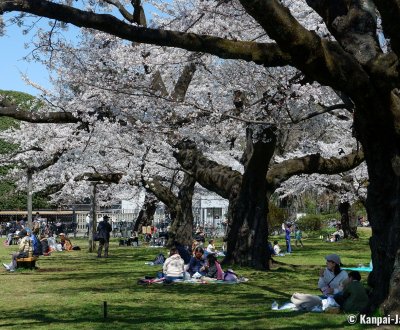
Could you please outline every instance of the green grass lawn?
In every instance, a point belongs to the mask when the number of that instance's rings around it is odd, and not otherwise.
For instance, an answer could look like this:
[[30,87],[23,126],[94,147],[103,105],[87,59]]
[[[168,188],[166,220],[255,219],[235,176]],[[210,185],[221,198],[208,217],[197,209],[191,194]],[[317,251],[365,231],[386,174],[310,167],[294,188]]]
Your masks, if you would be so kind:
[[[70,252],[54,252],[50,257],[40,257],[37,270],[18,270],[12,273],[0,269],[1,296],[0,303],[0,327],[6,329],[157,329],[338,329],[348,327],[359,329],[359,325],[348,325],[345,314],[312,313],[272,311],[270,306],[274,300],[280,304],[288,301],[294,292],[319,294],[316,289],[319,269],[325,265],[324,256],[331,253],[339,253],[342,257],[342,262],[347,266],[356,266],[361,263],[368,264],[370,260],[370,253],[368,243],[369,229],[362,229],[362,236],[360,240],[334,243],[325,243],[318,239],[309,238],[304,241],[305,248],[294,248],[293,255],[276,258],[280,263],[270,272],[262,272],[244,268],[233,267],[239,274],[249,278],[249,282],[233,285],[220,285],[210,284],[202,285],[184,284],[140,286],[136,281],[146,275],[154,275],[161,267],[144,265],[145,261],[152,261],[159,252],[167,253],[165,249],[144,247],[118,247],[117,240],[111,242],[109,259],[97,259],[95,254],[87,253],[87,242],[80,239],[72,239],[73,244],[81,246],[82,250]],[[0,243],[0,257],[1,263],[10,261],[10,253],[14,251],[16,246],[5,247]],[[103,311],[103,304],[106,300],[108,307],[108,317],[104,320]],[[282,245],[285,239],[279,238]],[[366,279],[366,273],[361,274]]]

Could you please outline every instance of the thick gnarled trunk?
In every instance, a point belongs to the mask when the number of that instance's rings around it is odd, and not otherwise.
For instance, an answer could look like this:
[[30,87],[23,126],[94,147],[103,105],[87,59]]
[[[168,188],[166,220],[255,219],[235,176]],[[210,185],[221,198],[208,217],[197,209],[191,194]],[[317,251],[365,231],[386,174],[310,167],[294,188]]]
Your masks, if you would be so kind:
[[358,238],[357,231],[357,227],[352,227],[351,224],[349,212],[350,210],[350,203],[347,201],[343,202],[339,202],[338,210],[341,215],[341,223],[342,229],[344,233],[344,238]]
[[367,281],[373,289],[370,304],[371,311],[380,306],[384,309],[385,314],[400,312],[400,297],[397,293],[400,289],[400,270],[399,266],[400,236],[400,106],[400,98],[392,94],[386,99],[380,96],[359,107],[360,111],[355,118],[355,126],[363,146],[368,167],[369,180],[368,193],[366,204],[367,211],[372,230],[372,236],[370,240],[373,268]]
[[152,225],[154,219],[154,215],[157,207],[157,203],[158,201],[153,197],[148,194],[146,194],[145,198],[144,203],[139,213],[136,221],[133,227],[133,231],[140,232],[142,227],[145,226]]
[[168,239],[167,246],[171,246],[171,247],[177,243],[186,246],[190,246],[192,241],[193,225],[192,196],[193,197],[195,183],[196,183],[195,179],[191,176],[185,173],[184,178],[180,186],[178,197],[178,203],[176,203],[170,213],[171,215],[172,224],[169,232],[168,233],[169,238]]
[[270,160],[274,152],[276,143],[276,137],[272,128],[259,125],[247,128],[247,143],[245,171],[243,177],[240,192],[236,200],[229,201],[235,203],[231,205],[232,211],[232,224],[228,227],[227,244],[227,253],[224,262],[232,263],[249,266],[259,269],[268,269],[267,240],[268,235],[267,216],[268,211],[266,175]]
[[381,159],[369,164],[370,180],[369,191],[367,201],[367,208],[368,216],[372,229],[372,236],[370,239],[370,245],[372,257],[373,269],[368,279],[368,283],[373,289],[372,297],[370,301],[372,310],[376,309],[380,304],[384,302],[383,307],[386,313],[400,312],[400,296],[398,293],[400,289],[400,269],[399,265],[400,247],[400,206],[398,201],[400,193],[400,182],[399,178],[390,167],[386,156],[386,162]]

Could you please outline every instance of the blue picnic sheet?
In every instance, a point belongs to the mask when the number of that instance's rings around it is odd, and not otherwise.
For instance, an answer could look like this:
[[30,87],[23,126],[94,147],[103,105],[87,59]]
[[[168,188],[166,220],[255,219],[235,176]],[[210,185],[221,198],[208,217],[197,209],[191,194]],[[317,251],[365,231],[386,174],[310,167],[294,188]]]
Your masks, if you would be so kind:
[[343,267],[340,269],[353,271],[366,272],[371,272],[372,270],[372,268],[370,267]]

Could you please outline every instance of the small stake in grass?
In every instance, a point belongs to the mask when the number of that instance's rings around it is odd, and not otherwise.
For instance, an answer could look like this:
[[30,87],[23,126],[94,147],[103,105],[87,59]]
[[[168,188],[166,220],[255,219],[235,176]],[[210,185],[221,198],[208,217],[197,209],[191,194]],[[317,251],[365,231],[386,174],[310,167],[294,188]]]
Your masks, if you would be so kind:
[[107,303],[105,300],[103,303],[103,312],[104,318],[107,318]]

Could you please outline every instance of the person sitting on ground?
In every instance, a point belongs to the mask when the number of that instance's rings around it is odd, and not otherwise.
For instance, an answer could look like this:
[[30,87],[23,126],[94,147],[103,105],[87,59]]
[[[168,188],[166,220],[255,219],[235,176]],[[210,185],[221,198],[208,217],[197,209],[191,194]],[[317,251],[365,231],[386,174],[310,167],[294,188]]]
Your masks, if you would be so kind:
[[344,233],[342,229],[341,230],[341,225],[338,224],[337,227],[337,231],[335,231],[332,235],[333,238],[334,236],[334,240],[335,242],[339,241],[339,240],[344,238]]
[[204,231],[202,227],[198,227],[200,228],[197,228],[195,235],[195,239],[200,242],[204,243],[205,241],[205,235]]
[[355,312],[355,313],[363,311],[366,307],[368,303],[369,298],[366,290],[362,284],[360,283],[361,277],[360,273],[357,271],[351,271],[348,275],[348,279],[344,281],[344,287],[343,291],[341,295],[335,296],[335,300],[341,307],[344,312]]
[[191,257],[188,267],[187,272],[192,276],[197,272],[204,276],[205,274],[204,267],[205,263],[204,256],[204,252],[203,248],[199,247],[197,247],[194,252],[194,257]]
[[49,241],[48,243],[48,239],[45,234],[41,234],[40,237],[41,246],[42,250],[42,255],[45,256],[49,256],[51,251],[50,250]]
[[273,252],[274,250],[274,255],[277,256],[285,256],[283,255],[285,254],[281,253],[281,249],[277,240],[275,240],[274,243]]
[[267,248],[269,252],[270,255],[273,256],[275,255],[275,252],[271,242],[269,240],[267,243]]
[[215,255],[216,254],[211,253],[207,255],[207,263],[204,267],[205,272],[206,272],[205,276],[210,278],[214,278],[219,280],[223,280],[224,275],[221,267]]
[[191,249],[192,254],[194,257],[194,252],[197,247],[200,246],[200,242],[194,239],[193,238]]
[[133,231],[132,229],[131,234],[131,235],[127,241],[127,245],[130,246],[136,245],[137,247],[139,244],[139,239],[137,231]]
[[188,249],[188,247],[186,247],[181,244],[177,242],[174,243],[174,244],[176,248],[177,249],[179,254],[184,261],[185,265],[189,264],[189,263],[191,259],[191,255]]
[[212,239],[209,240],[209,245],[207,246],[206,251],[209,253],[214,253],[216,252],[215,243],[214,245],[214,240]]
[[18,236],[17,232],[16,227],[12,226],[9,229],[9,231],[7,235],[7,238],[5,242],[5,245],[12,245],[13,239],[17,234]]
[[60,238],[60,243],[62,247],[62,250],[69,251],[73,250],[73,246],[69,238],[65,236],[64,232],[59,234]]
[[343,290],[343,281],[347,279],[349,274],[345,271],[340,268],[341,262],[340,256],[336,254],[330,254],[325,257],[327,267],[320,270],[318,285],[318,287],[324,295],[333,295],[338,293]]
[[165,278],[165,282],[173,282],[177,280],[183,279],[184,269],[184,262],[180,255],[179,254],[177,249],[173,247],[170,251],[170,255],[165,261],[163,265],[163,273]]
[[19,232],[19,236],[21,240],[19,244],[19,248],[18,252],[12,254],[12,260],[10,264],[3,264],[4,267],[8,270],[12,272],[15,271],[16,267],[17,267],[17,263],[16,259],[21,258],[26,258],[32,256],[33,251],[32,247],[32,243],[30,235],[31,235],[31,230],[29,229],[24,229]]

